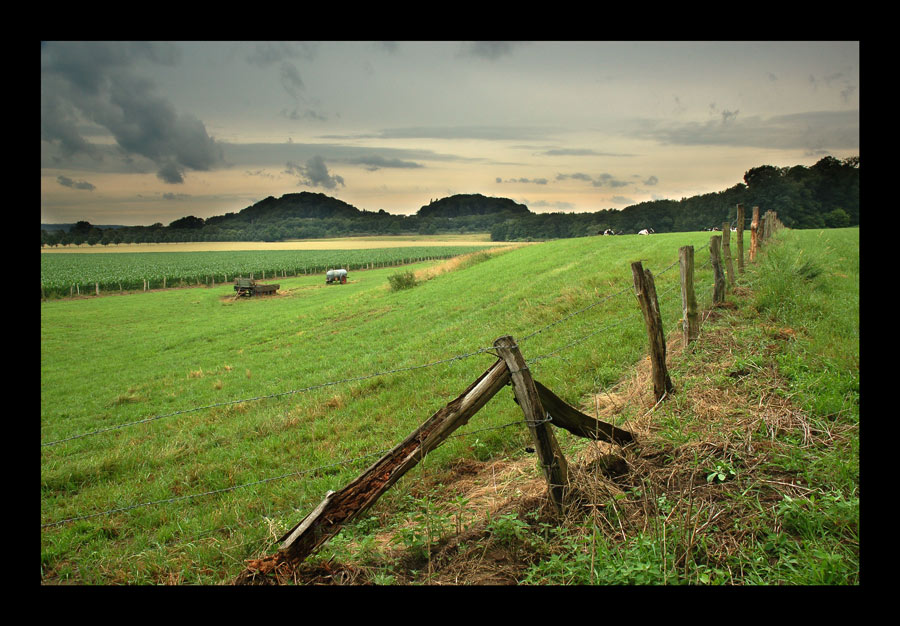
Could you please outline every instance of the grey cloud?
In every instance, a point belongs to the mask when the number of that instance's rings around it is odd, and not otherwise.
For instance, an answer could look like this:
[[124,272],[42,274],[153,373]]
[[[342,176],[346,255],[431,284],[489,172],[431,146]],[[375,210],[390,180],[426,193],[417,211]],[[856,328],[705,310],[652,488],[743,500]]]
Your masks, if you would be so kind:
[[589,182],[596,187],[602,187],[606,186],[613,187],[623,187],[630,183],[616,179],[611,174],[605,173],[594,176],[582,173],[576,173],[574,174],[558,174],[556,178],[559,180],[571,179]]
[[344,187],[344,179],[338,175],[330,175],[324,160],[322,156],[315,156],[306,161],[305,165],[299,165],[293,162],[287,162],[285,173],[297,176],[300,184],[314,187],[321,186],[328,189],[333,189],[339,184]]
[[824,149],[859,149],[859,110],[848,111],[820,111],[777,116],[766,119],[755,117],[730,120],[727,124],[714,120],[704,123],[677,124],[646,120],[638,121],[632,129],[625,133],[638,138],[655,140],[664,144],[687,145],[722,145],[779,149],[819,150]]
[[443,139],[472,139],[495,140],[523,140],[544,139],[556,130],[538,127],[481,126],[457,126],[455,127],[412,127],[385,129],[373,136],[380,138],[420,138]]
[[304,88],[304,84],[295,65],[289,62],[283,62],[280,67],[280,76],[282,85],[289,95],[297,99],[299,98],[298,92]]
[[503,42],[480,41],[461,44],[461,53],[466,56],[473,56],[490,60],[495,60],[503,56],[511,54],[517,42]]
[[169,201],[178,201],[185,200],[191,197],[189,194],[177,193],[173,193],[170,192],[162,194],[162,199]]
[[308,60],[313,60],[316,55],[316,45],[308,42],[295,43],[283,42],[262,42],[254,44],[252,51],[246,57],[247,62],[260,67],[264,67],[290,59],[297,58]]
[[100,159],[101,149],[86,140],[78,128],[80,120],[88,120],[114,138],[124,158],[136,155],[152,160],[159,168],[158,177],[169,182],[183,182],[183,169],[207,170],[222,161],[221,147],[208,135],[202,122],[191,115],[179,115],[168,101],[154,93],[155,86],[135,73],[140,62],[174,64],[180,59],[177,49],[168,45],[84,42],[52,43],[42,46],[41,105],[41,140],[60,145],[61,160],[82,153]]
[[721,112],[722,120],[722,124],[728,123],[734,120],[738,116],[739,111],[734,111],[724,110]]
[[622,196],[613,196],[611,199],[612,202],[616,204],[624,204],[628,205],[635,204],[634,200],[630,198]]
[[592,182],[592,186],[599,187],[607,186],[615,188],[620,187],[627,186],[629,183],[625,181],[618,180],[608,173],[599,174]]
[[363,156],[345,159],[342,161],[351,164],[364,166],[370,171],[375,171],[382,168],[390,168],[413,169],[425,167],[423,165],[410,161],[406,161],[396,158],[387,158],[382,156],[372,155]]
[[302,112],[295,108],[291,111],[283,110],[279,113],[285,118],[296,121],[310,119],[320,121],[327,121],[328,117],[311,109],[308,109]]
[[625,157],[635,156],[634,154],[598,152],[591,149],[551,149],[538,153],[547,156],[602,156]]
[[649,186],[655,186],[659,182],[657,177],[655,175],[651,175],[650,177],[643,181],[643,184]]
[[77,181],[65,176],[61,175],[57,177],[57,181],[60,185],[76,189],[92,191],[96,188],[94,185],[86,181]]
[[537,178],[531,179],[523,177],[516,179],[508,179],[504,181],[499,177],[497,177],[496,182],[500,183],[504,182],[508,183],[521,183],[532,184],[545,185],[549,183],[548,179],[544,178]]
[[184,182],[183,174],[183,170],[174,162],[170,161],[159,168],[157,175],[162,181],[171,184],[179,184]]

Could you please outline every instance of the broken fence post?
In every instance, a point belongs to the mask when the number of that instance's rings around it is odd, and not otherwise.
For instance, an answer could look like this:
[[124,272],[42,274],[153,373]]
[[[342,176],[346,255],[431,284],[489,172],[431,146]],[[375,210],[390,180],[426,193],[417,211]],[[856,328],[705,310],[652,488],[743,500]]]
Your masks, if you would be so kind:
[[537,388],[518,347],[511,336],[503,336],[494,341],[494,347],[507,364],[516,399],[525,416],[525,420],[534,441],[541,465],[548,483],[550,497],[557,510],[561,512],[565,495],[568,485],[568,469],[566,460],[552,431],[547,419],[548,414],[543,408]]
[[635,293],[641,308],[647,329],[648,334],[654,393],[657,403],[667,394],[675,390],[668,374],[666,364],[666,347],[660,311],[652,273],[648,270],[643,269],[641,261],[631,263]]

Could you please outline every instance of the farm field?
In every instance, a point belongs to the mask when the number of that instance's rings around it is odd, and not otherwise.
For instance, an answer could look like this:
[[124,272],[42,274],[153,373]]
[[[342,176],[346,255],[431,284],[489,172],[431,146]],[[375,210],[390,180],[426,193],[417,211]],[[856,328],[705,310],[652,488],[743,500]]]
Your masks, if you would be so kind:
[[356,250],[376,248],[455,246],[485,245],[498,246],[516,245],[512,242],[491,242],[489,233],[460,235],[432,235],[428,236],[400,235],[385,237],[372,236],[289,240],[276,242],[249,241],[245,242],[191,242],[96,245],[83,244],[48,247],[41,247],[42,254],[75,253],[121,253],[144,252],[206,252],[248,250],[334,250],[339,249]]
[[[630,261],[641,260],[654,274],[667,336],[680,326],[677,254],[679,246],[695,245],[697,297],[702,307],[709,305],[712,277],[707,246],[710,233],[681,233],[650,236],[596,237],[548,242],[475,257],[440,273],[441,260],[404,266],[423,278],[411,290],[391,291],[388,279],[398,267],[351,271],[348,284],[325,286],[322,274],[279,279],[279,296],[235,301],[231,285],[127,294],[120,297],[52,300],[41,303],[41,550],[42,584],[223,584],[233,579],[250,559],[275,551],[278,537],[308,514],[329,490],[338,490],[464,389],[496,359],[487,350],[499,335],[515,337],[534,377],[574,406],[621,383],[646,352],[646,331],[632,291]],[[360,521],[323,550],[323,558],[375,558],[374,530],[408,525],[454,497],[443,484],[461,463],[484,466],[525,457],[525,479],[540,476],[526,452],[530,439],[511,393],[502,390],[475,418],[396,485]],[[781,358],[783,366],[794,374],[805,410],[845,415],[848,383],[832,368],[834,394],[809,393],[808,355],[799,350]],[[858,279],[858,259],[853,266],[807,251],[801,262],[794,256],[778,261],[802,273],[816,267],[844,302]],[[847,319],[841,341],[811,337],[811,350],[837,364],[854,350],[854,319]],[[778,288],[754,301],[775,321],[794,314],[787,286]],[[852,250],[859,230],[820,231],[835,239],[830,249]],[[416,575],[384,567],[367,580],[382,584],[409,580]],[[556,585],[552,569],[537,566],[522,575],[522,582]],[[423,534],[398,532],[395,548],[421,549]],[[782,234],[807,249],[824,245],[806,232]],[[584,441],[557,430],[562,448],[574,451]],[[475,523],[460,517],[465,504],[458,500],[456,524]],[[827,491],[853,496],[846,484]],[[831,309],[819,308],[823,320],[833,315]],[[609,418],[620,425],[627,414]],[[694,573],[709,577],[712,567]]]
[[124,254],[54,254],[41,256],[41,280],[42,298],[73,296],[102,293],[156,289],[205,284],[211,286],[232,281],[237,276],[251,276],[265,280],[291,276],[317,274],[336,267],[351,270],[392,266],[432,259],[443,259],[493,246],[484,244],[461,246],[394,246],[383,248],[300,250],[262,250],[135,252]]

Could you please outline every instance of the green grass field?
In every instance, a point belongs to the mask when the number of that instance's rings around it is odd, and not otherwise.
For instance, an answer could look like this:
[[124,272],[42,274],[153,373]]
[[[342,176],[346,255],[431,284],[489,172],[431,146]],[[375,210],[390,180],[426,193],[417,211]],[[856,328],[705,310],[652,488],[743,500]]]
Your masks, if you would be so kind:
[[[222,584],[241,572],[245,560],[273,551],[277,537],[311,511],[329,489],[339,489],[470,384],[495,358],[483,351],[501,334],[516,337],[535,377],[572,404],[621,380],[646,352],[646,331],[631,289],[631,261],[640,260],[655,274],[666,332],[677,330],[681,315],[677,260],[678,246],[694,245],[697,251],[696,285],[701,306],[708,306],[713,275],[707,262],[709,232],[560,240],[514,249],[427,279],[411,289],[391,291],[388,280],[397,268],[350,272],[348,285],[325,286],[323,275],[281,279],[279,296],[234,301],[231,285],[41,303],[41,565],[44,584]],[[817,280],[832,279],[820,300],[791,303],[778,287],[758,288],[757,308],[775,316],[833,316],[845,320],[843,344],[815,334],[806,349],[779,358],[797,380],[797,395],[812,411],[845,412],[853,384],[836,366],[828,378],[814,378],[807,364],[823,358],[834,367],[858,344],[858,321],[827,304],[858,289],[858,230],[824,231],[845,254],[843,264],[828,255],[805,266],[806,258],[780,260]],[[384,526],[407,504],[422,473],[440,471],[462,458],[481,460],[519,455],[530,439],[510,394],[502,392],[464,428],[382,498],[369,514]],[[826,249],[804,232],[786,234],[804,249]],[[824,381],[836,390],[825,400],[815,387]],[[432,262],[407,267],[413,271],[440,263]],[[533,582],[554,582],[532,573]],[[820,332],[832,332],[825,319]]]

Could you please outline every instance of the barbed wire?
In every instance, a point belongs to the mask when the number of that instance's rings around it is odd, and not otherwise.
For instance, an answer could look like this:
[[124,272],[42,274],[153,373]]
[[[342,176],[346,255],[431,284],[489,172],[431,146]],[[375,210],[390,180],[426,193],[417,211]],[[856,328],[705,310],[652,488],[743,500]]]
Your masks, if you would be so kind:
[[53,441],[41,443],[41,447],[51,446],[81,438],[154,421],[161,419],[203,410],[266,399],[288,396],[336,385],[351,383],[396,373],[431,367],[468,358],[496,349],[492,346],[429,363],[393,369],[361,376],[326,382],[302,388],[271,394],[195,407],[125,423],[84,433]]
[[[495,350],[492,346],[426,364],[393,369],[361,376],[323,383],[289,391],[220,403],[173,412],[86,433],[51,442],[42,443],[42,447],[61,443],[71,440],[186,413],[217,407],[270,398],[285,396],[343,383],[356,382],[384,375],[432,367],[437,365],[467,358]],[[193,494],[134,504],[101,512],[73,517],[58,521],[42,524],[42,529],[64,524],[146,507],[219,494],[298,476],[352,463],[386,452],[382,451],[348,459],[311,469],[291,472],[281,475],[230,487]],[[621,319],[594,330],[548,353],[529,359],[529,364],[536,364],[613,327],[623,324],[627,320]],[[526,340],[601,304],[627,291],[629,286],[620,290],[569,314],[551,323],[524,337],[521,341]],[[467,436],[483,431],[509,427],[523,422],[518,421],[496,427],[489,427],[471,432],[451,436],[451,438]],[[658,277],[678,264],[678,259],[657,273]],[[677,282],[664,291],[659,296],[666,295],[677,287]],[[548,413],[547,420],[552,419]]]
[[[304,470],[300,470],[229,487],[197,493],[150,501],[115,508],[95,513],[71,517],[54,522],[48,522],[41,525],[41,529],[62,525],[67,523],[89,519],[156,505],[167,504],[179,501],[220,494],[294,477],[318,472],[336,467],[347,465],[372,457],[385,455],[392,449],[385,449],[380,451],[346,459]],[[468,432],[448,436],[447,439],[459,438],[473,435],[481,432],[506,428],[513,426],[526,424],[525,421],[520,420],[496,426],[485,427]],[[547,419],[534,422],[527,422],[532,425],[538,425],[552,420],[548,413]]]

